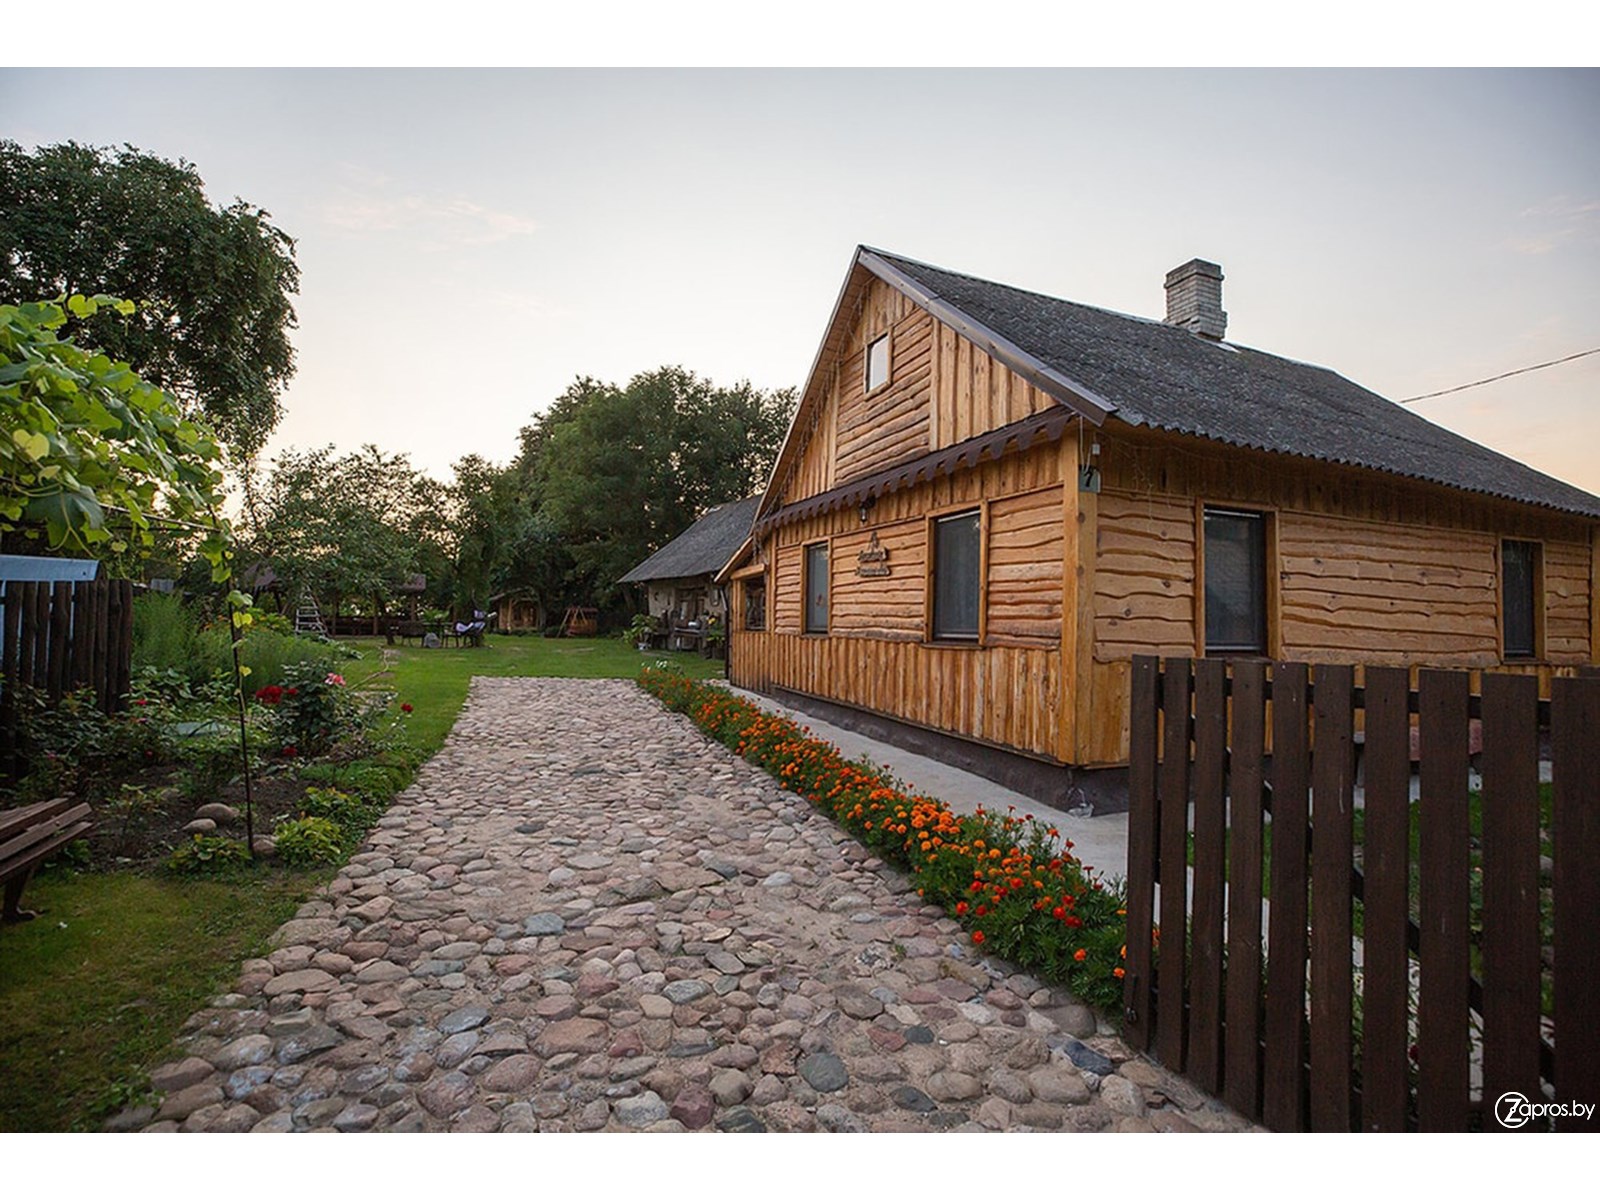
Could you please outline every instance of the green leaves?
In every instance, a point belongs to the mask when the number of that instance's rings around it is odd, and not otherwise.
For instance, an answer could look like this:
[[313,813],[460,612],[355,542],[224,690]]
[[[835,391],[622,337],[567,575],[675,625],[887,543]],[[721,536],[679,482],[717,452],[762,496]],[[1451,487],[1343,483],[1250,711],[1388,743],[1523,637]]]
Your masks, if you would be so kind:
[[86,552],[128,544],[131,538],[107,531],[108,511],[141,543],[149,543],[152,515],[204,522],[220,503],[220,448],[210,430],[184,417],[175,399],[143,380],[125,365],[58,335],[69,311],[81,315],[128,312],[132,305],[111,297],[72,295],[61,301],[0,305],[0,532],[17,531],[44,538],[52,549]]

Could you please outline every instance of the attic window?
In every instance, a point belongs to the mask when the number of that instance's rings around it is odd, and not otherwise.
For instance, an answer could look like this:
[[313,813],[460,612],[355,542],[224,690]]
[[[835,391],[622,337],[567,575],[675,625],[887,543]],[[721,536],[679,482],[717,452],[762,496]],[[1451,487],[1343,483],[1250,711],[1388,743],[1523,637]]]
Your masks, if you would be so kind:
[[868,344],[866,355],[865,382],[865,391],[870,392],[889,381],[890,355],[889,336],[885,334],[875,339]]

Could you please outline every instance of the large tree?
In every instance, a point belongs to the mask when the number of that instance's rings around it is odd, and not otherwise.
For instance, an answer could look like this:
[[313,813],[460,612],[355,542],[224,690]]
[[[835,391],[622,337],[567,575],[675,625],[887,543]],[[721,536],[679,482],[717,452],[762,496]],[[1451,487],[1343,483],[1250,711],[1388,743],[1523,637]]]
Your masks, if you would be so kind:
[[406,454],[388,455],[371,445],[339,456],[331,446],[305,450],[288,449],[275,458],[264,480],[256,485],[258,501],[247,521],[248,553],[268,563],[295,594],[302,586],[311,588],[321,604],[354,600],[377,611],[411,576],[443,561],[441,542],[448,532],[448,516],[439,485],[413,468]]
[[792,390],[765,393],[746,383],[722,388],[677,366],[638,375],[624,388],[587,378],[579,379],[522,433],[522,454],[515,468],[548,529],[558,530],[573,561],[568,578],[570,600],[606,605],[618,597],[617,580],[646,556],[682,532],[710,506],[750,494],[765,483],[795,404]]
[[139,306],[130,318],[104,313],[85,316],[86,340],[137,370],[143,378],[178,398],[188,414],[203,414],[237,454],[247,457],[259,449],[281,416],[280,392],[295,368],[289,333],[296,321],[290,297],[299,291],[293,239],[271,223],[269,213],[238,198],[224,208],[212,205],[195,165],[147,154],[133,147],[99,148],[69,142],[28,151],[14,142],[0,140],[0,303],[19,303],[65,295],[106,293],[132,299]]

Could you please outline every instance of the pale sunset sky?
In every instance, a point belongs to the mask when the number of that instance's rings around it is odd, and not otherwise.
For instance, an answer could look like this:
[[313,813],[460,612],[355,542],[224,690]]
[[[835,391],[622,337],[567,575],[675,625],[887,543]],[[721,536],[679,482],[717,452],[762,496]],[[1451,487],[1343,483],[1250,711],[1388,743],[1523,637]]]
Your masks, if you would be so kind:
[[[1330,367],[1394,400],[1600,347],[1600,73],[1592,70],[291,70],[0,69],[0,134],[30,146],[66,141],[133,146],[197,164],[213,200],[258,203],[298,242],[298,368],[272,448],[372,441],[443,477],[462,454],[510,459],[518,429],[580,375],[618,381],[666,363],[771,389],[803,383],[855,244],[864,243],[960,271],[1123,312],[1161,317],[1164,272],[1195,255],[1222,263],[1229,340]],[[1413,406],[1418,413],[1576,485],[1600,493],[1600,355]]]

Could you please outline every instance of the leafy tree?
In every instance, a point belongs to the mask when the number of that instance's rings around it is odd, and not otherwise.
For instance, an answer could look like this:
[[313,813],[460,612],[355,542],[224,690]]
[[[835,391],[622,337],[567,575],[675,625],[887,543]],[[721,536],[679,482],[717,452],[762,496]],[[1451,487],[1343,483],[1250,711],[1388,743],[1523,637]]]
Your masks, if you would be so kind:
[[439,485],[413,468],[405,454],[387,455],[371,444],[340,457],[332,445],[309,450],[286,450],[275,458],[264,482],[257,485],[256,514],[249,527],[249,551],[268,562],[293,591],[308,585],[321,600],[371,602],[375,611],[428,562],[429,552],[439,553],[444,502]]
[[[86,320],[105,312],[125,316],[134,310],[130,303],[103,296],[88,298],[74,294],[65,303],[0,304],[0,540],[13,544],[43,539],[51,549],[87,554],[124,553],[131,541],[147,546],[154,543],[153,524],[163,518],[211,526],[221,497],[221,450],[205,425],[185,418],[174,400],[122,363],[59,335],[71,312]],[[220,563],[226,529],[218,526],[204,543],[212,564]]]
[[568,573],[569,595],[605,606],[620,595],[616,581],[646,556],[682,532],[710,506],[750,494],[765,483],[793,409],[793,391],[765,393],[745,383],[723,389],[676,366],[636,376],[625,389],[582,377],[522,434],[522,455],[515,469],[546,522],[562,534],[573,565]]
[[129,147],[100,149],[69,142],[28,152],[14,142],[0,140],[0,303],[19,303],[40,297],[106,293],[136,298],[139,310],[123,320],[107,313],[73,313],[85,325],[89,340],[115,359],[128,362],[149,382],[177,397],[188,415],[203,414],[236,452],[247,457],[258,450],[281,417],[280,391],[295,367],[289,333],[296,321],[290,298],[299,288],[293,240],[270,222],[270,214],[239,199],[224,208],[212,206],[196,167],[184,161],[174,162]]

